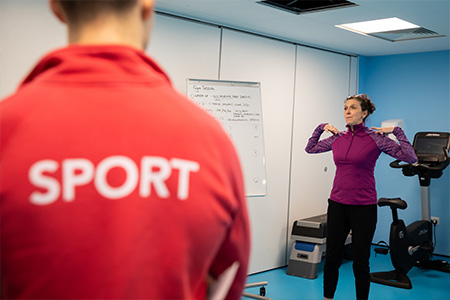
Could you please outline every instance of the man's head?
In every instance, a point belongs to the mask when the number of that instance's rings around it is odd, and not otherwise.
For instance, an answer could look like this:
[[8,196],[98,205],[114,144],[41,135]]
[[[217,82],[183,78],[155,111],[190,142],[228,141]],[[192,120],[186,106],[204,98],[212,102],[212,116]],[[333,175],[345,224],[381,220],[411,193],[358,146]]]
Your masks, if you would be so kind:
[[69,32],[69,42],[81,44],[125,44],[132,45],[139,48],[145,48],[148,42],[151,30],[153,18],[153,7],[155,0],[49,0],[52,11],[61,21],[67,24]]
[[91,22],[101,15],[108,14],[126,15],[133,6],[137,4],[137,0],[58,0],[63,10],[68,22],[72,24],[80,24],[88,22]]

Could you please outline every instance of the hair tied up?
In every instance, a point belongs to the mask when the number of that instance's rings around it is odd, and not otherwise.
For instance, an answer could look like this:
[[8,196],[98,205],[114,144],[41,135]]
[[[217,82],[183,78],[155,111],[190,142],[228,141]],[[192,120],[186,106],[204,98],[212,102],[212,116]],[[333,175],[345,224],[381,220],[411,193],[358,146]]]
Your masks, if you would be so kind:
[[346,100],[355,99],[356,101],[357,99],[360,104],[362,111],[368,111],[368,115],[372,114],[376,109],[374,104],[373,103],[370,99],[370,97],[366,94],[357,94],[355,95],[348,96]]

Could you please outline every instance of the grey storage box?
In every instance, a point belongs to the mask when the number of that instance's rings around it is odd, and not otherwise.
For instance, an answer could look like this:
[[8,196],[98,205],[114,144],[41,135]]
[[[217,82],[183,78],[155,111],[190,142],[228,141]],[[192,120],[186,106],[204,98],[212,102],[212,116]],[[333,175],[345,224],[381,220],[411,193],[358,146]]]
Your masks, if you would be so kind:
[[[327,224],[327,215],[324,214],[295,221],[292,229],[291,239],[295,241],[292,247],[286,274],[311,279],[317,278],[318,271],[323,267],[323,262],[322,258],[325,256],[326,248]],[[345,243],[344,252],[349,253],[347,256],[351,255],[351,232],[350,232]]]
[[286,274],[310,279],[314,279],[317,278],[317,274],[320,266],[321,267],[322,258],[325,252],[326,244],[315,244],[306,242],[302,242],[296,241],[293,246],[291,252],[287,269]]

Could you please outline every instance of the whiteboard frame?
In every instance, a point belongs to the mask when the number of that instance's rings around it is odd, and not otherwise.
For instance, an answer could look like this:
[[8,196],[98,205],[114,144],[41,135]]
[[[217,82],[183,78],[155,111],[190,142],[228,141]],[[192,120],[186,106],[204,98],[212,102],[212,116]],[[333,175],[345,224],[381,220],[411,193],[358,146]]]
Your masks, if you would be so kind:
[[[250,186],[249,180],[245,180],[245,192],[247,197],[262,197],[267,195],[267,176],[265,150],[264,131],[264,127],[261,88],[261,82],[241,81],[219,80],[204,79],[200,79],[186,78],[186,94],[191,101],[197,102],[189,97],[189,86],[194,84],[198,84],[224,86],[229,86],[250,87],[259,89],[259,94],[260,122],[259,126],[261,126],[262,156],[262,165],[263,175],[261,181],[262,190],[258,191],[254,191]],[[245,163],[242,157],[241,162],[241,166],[243,170],[244,177],[246,173],[244,170]],[[223,121],[217,120],[222,124],[225,131],[230,134],[222,122]],[[212,115],[217,119],[213,113],[209,113]],[[233,140],[233,141],[237,146],[237,142]],[[234,147],[238,148],[238,146]]]

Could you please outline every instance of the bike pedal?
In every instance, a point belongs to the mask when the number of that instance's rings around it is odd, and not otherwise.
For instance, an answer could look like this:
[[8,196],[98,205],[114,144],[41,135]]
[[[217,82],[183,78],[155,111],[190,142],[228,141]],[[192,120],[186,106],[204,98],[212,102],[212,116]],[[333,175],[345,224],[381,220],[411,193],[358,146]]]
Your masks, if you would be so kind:
[[385,248],[375,248],[374,251],[378,254],[387,255],[389,253],[389,249]]

